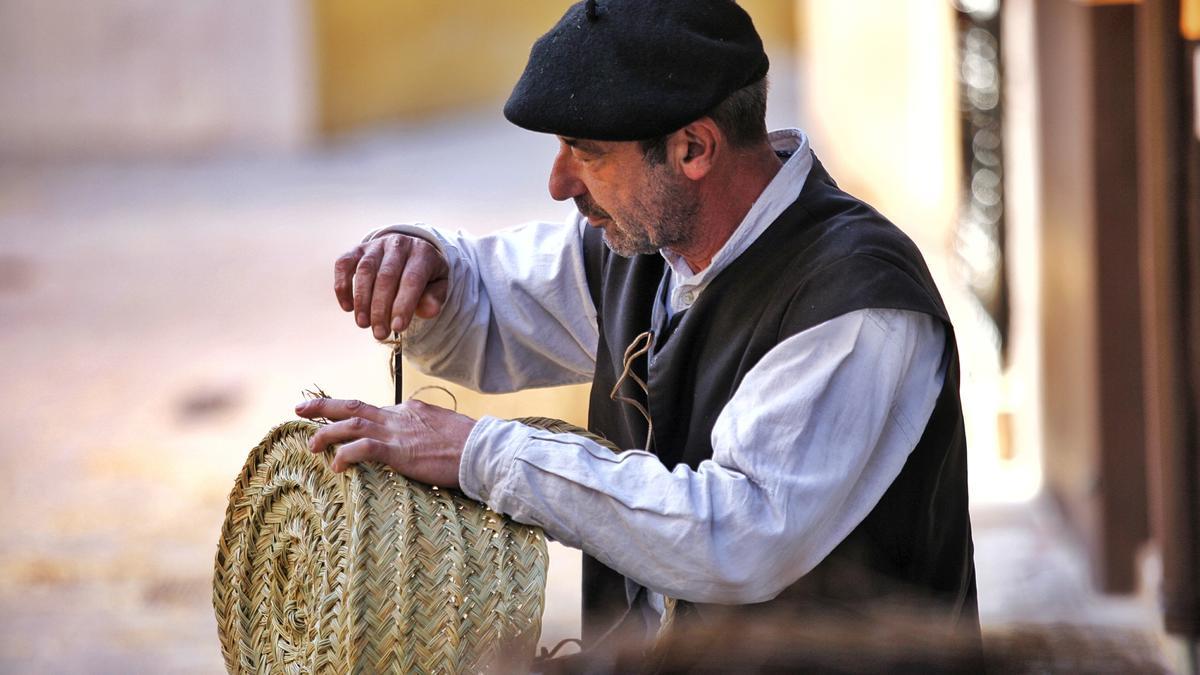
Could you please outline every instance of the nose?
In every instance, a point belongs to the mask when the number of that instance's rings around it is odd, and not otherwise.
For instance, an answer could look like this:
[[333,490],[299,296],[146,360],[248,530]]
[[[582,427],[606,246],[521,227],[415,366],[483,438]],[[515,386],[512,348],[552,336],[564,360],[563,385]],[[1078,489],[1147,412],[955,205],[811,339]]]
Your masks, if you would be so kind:
[[571,154],[568,146],[561,144],[559,151],[555,158],[550,174],[548,188],[553,199],[560,201],[580,196],[586,193],[586,187],[575,172],[575,161]]

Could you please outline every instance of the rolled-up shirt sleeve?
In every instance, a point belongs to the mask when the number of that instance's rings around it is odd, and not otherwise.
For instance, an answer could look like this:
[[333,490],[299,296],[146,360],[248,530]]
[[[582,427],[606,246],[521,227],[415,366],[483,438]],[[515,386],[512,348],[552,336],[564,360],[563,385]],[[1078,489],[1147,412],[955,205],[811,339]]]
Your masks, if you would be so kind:
[[441,313],[430,319],[416,318],[404,334],[404,356],[420,370],[482,392],[494,393],[515,391],[519,389],[589,382],[593,373],[598,335],[595,307],[586,285],[582,240],[583,219],[574,212],[565,223],[532,222],[516,228],[481,237],[410,225],[386,227],[369,234],[367,239],[394,232],[422,237],[434,243],[446,258],[450,268],[448,296]]
[[813,568],[864,519],[898,475],[930,417],[945,378],[944,329],[937,319],[913,312],[871,309],[852,312],[811,328],[778,344],[749,372],[716,421],[712,433],[713,457],[692,470],[684,464],[668,469],[653,455],[637,449],[616,453],[577,435],[552,433],[489,417],[481,419],[468,439],[459,471],[463,491],[517,520],[543,527],[550,536],[580,549],[652,591],[694,602],[735,604],[768,601]]

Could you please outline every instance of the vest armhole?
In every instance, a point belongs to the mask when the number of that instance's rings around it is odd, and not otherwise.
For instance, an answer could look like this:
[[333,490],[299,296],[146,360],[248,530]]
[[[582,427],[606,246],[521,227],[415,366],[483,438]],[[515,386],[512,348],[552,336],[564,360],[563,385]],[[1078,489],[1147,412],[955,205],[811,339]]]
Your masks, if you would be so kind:
[[[865,309],[888,309],[913,311],[930,315],[949,328],[949,320],[940,299],[931,295],[923,283],[909,272],[889,261],[867,253],[856,253],[835,259],[805,278],[788,300],[780,321],[778,338],[782,340],[824,322],[850,312]],[[842,302],[826,304],[831,298],[841,298]]]

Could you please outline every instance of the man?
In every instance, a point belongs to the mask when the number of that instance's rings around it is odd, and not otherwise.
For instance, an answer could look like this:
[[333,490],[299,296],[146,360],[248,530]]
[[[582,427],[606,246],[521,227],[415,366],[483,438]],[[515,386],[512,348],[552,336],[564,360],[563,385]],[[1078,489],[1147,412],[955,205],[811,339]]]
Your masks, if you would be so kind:
[[749,17],[731,0],[590,0],[576,5],[537,43],[504,111],[510,121],[561,140],[548,182],[552,198],[573,200],[578,211],[564,226],[541,223],[478,239],[409,226],[387,227],[337,261],[334,286],[340,305],[379,338],[403,332],[408,358],[427,371],[488,392],[592,381],[589,427],[625,450],[618,455],[577,436],[547,433],[488,416],[478,421],[419,401],[381,409],[356,401],[318,400],[298,405],[300,415],[336,420],[315,434],[314,450],[338,443],[335,469],[366,460],[384,462],[412,478],[463,492],[584,552],[584,638],[592,643],[616,624],[646,634],[673,598],[684,618],[714,616],[731,607],[858,615],[879,608],[905,608],[978,632],[956,345],[944,307],[915,245],[876,211],[836,188],[799,131],[765,132],[767,58]]

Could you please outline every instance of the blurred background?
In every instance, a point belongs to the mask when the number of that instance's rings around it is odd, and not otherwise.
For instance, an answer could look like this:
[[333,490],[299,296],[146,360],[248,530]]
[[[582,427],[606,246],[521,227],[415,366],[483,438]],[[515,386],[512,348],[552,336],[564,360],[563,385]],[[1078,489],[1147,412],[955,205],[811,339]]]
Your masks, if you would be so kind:
[[[203,0],[166,4],[147,0],[0,0],[0,403],[7,419],[0,444],[0,670],[7,672],[218,672],[223,669],[210,599],[212,562],[229,490],[249,451],[314,382],[333,395],[391,403],[388,353],[338,309],[332,290],[332,261],[373,228],[397,222],[424,222],[480,234],[533,219],[561,220],[569,209],[547,197],[546,182],[556,142],[507,125],[499,110],[533,43],[570,4],[564,0],[429,2],[352,0]],[[909,233],[924,251],[954,318],[963,364],[981,617],[987,632],[1071,626],[1094,630],[1146,663],[1194,674],[1200,621],[1200,69],[1200,1],[1085,2],[1073,0],[744,0],[772,55],[769,124],[801,127],[841,186],[876,206]],[[467,415],[548,415],[584,423],[587,392],[571,388],[486,397],[455,390]],[[554,547],[543,642],[578,634],[578,553]],[[432,382],[410,371],[407,390]]]

